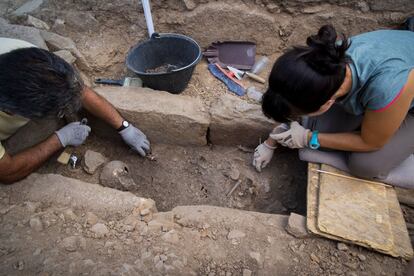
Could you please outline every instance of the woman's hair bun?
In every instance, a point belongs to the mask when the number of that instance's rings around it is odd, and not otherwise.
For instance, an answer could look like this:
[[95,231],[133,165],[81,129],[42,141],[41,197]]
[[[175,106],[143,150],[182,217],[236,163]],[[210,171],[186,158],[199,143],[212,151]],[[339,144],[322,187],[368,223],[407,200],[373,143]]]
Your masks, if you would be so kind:
[[342,33],[342,39],[341,43],[337,43],[337,33],[335,29],[332,25],[325,25],[321,27],[316,35],[309,36],[306,41],[306,44],[310,47],[310,51],[306,55],[306,60],[311,67],[318,71],[322,73],[335,73],[339,67],[343,67],[348,60],[346,56],[346,50],[349,48],[350,44],[346,36]]

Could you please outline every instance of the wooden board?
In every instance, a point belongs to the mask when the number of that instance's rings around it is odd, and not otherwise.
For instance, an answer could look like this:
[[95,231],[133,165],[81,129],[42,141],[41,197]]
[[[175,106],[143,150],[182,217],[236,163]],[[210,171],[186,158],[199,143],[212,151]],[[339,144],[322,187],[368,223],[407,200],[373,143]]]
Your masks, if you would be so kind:
[[[413,252],[408,233],[397,198],[396,194],[394,189],[380,185],[379,186],[384,188],[386,192],[386,204],[383,202],[377,202],[378,205],[388,207],[388,223],[391,227],[391,232],[388,239],[392,241],[392,245],[388,250],[384,250],[384,248],[372,248],[369,244],[355,240],[353,241],[340,236],[335,232],[332,234],[321,231],[317,228],[318,221],[320,184],[322,177],[319,173],[313,170],[318,169],[344,174],[345,173],[325,165],[322,167],[317,164],[309,163],[308,170],[307,204],[307,226],[309,231],[313,233],[327,238],[345,242],[357,244],[366,247],[371,248],[383,253],[391,255],[395,257],[402,257],[408,260],[413,257]],[[360,182],[359,185],[368,185],[364,182]],[[342,222],[336,219],[336,224],[341,223]]]
[[[394,245],[392,235],[388,208],[387,199],[387,194],[386,187],[380,185],[368,183],[362,183],[356,180],[343,178],[326,174],[320,174],[317,226],[319,231],[327,233],[331,235],[338,236],[346,240],[366,245],[368,247],[382,251],[389,251]],[[338,173],[335,169],[322,165],[322,170]]]

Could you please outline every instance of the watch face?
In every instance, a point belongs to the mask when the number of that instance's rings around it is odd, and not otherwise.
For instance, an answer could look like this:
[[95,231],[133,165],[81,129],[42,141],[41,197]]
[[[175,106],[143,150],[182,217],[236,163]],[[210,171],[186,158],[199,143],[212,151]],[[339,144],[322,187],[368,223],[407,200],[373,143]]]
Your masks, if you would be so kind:
[[124,128],[127,128],[129,126],[129,122],[124,120],[122,124]]

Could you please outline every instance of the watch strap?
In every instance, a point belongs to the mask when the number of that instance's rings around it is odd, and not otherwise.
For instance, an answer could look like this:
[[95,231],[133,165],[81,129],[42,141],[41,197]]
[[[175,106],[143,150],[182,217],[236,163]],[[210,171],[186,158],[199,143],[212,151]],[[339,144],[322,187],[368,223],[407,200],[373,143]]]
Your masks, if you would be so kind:
[[127,128],[130,124],[128,121],[124,120],[123,119],[121,126],[116,130],[119,132]]
[[320,145],[318,138],[319,131],[316,130],[312,132],[312,134],[311,138],[309,142],[309,147],[314,150],[319,149]]

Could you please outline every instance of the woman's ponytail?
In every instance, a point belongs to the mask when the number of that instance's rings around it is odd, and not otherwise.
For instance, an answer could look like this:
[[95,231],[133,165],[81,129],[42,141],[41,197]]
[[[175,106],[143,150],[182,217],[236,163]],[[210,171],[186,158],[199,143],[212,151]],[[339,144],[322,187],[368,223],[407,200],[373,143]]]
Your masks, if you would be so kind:
[[337,33],[335,29],[332,25],[324,25],[319,29],[318,34],[307,37],[306,43],[310,49],[304,57],[307,63],[315,70],[323,74],[336,74],[344,69],[348,59],[346,56],[346,50],[349,48],[350,44],[345,35],[342,35],[342,41],[337,43]]

